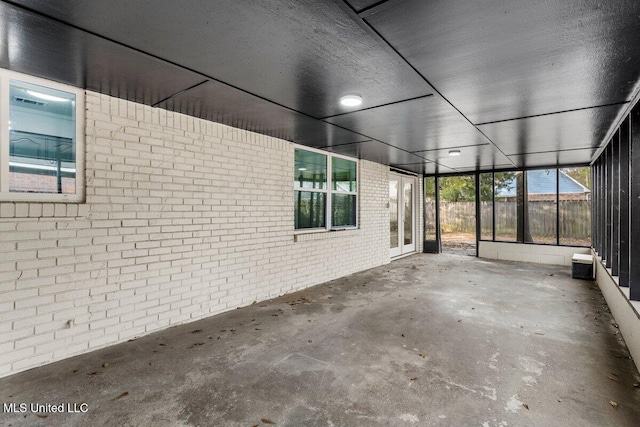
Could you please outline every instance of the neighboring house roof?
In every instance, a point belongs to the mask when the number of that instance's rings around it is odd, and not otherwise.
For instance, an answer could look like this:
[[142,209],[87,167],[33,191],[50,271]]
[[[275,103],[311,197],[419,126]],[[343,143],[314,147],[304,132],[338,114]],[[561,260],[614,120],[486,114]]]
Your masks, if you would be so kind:
[[[527,171],[528,175],[527,180],[528,194],[556,194],[556,187],[555,170],[537,170]],[[590,193],[589,189],[562,171],[559,172],[559,188],[560,194],[581,194]],[[516,185],[515,180],[510,180],[505,182],[505,187],[501,188],[496,195],[498,197],[511,197],[516,196]]]

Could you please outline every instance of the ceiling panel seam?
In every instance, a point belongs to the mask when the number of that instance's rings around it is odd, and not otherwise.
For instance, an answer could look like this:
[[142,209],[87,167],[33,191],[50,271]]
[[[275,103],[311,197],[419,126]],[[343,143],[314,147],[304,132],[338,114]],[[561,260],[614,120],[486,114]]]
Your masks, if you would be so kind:
[[391,0],[381,0],[376,2],[357,11],[355,12],[359,14],[360,14],[368,11],[390,1]]
[[[438,166],[447,167],[437,162],[423,157],[412,152],[393,145],[380,140],[350,129],[322,120],[325,123],[330,124],[338,128],[349,131],[366,138],[370,139],[372,141],[366,141],[369,142],[375,141],[396,149],[407,153],[415,156],[424,160],[428,162],[437,164]],[[347,143],[343,145],[348,145]]]
[[176,92],[155,103],[150,106],[155,107],[173,97],[179,94],[183,93],[210,81],[211,80],[205,80],[189,87]]
[[357,144],[361,143],[372,142],[371,138],[366,140],[349,142],[340,144],[321,146],[322,147],[317,147],[315,148],[321,149],[338,147],[342,147],[348,145]]
[[[366,25],[391,49],[395,52],[398,57],[404,61],[407,65],[413,69],[415,73],[423,79],[429,86],[433,88],[435,92],[457,112],[496,148],[501,154],[506,155],[488,136],[473,123],[434,86],[431,82],[398,51],[373,25],[368,22],[368,20],[360,16],[356,10],[345,0],[343,0],[344,2],[362,22]],[[514,166],[518,166],[516,164],[512,162]]]
[[565,110],[554,112],[519,117],[499,120],[480,123],[475,124],[475,126],[480,126],[505,122],[527,119],[565,113],[581,111],[591,109],[601,108],[605,107],[628,104],[631,101],[619,101],[621,102],[608,103],[594,106],[584,107],[573,109]]
[[439,148],[423,150],[418,150],[411,152],[415,154],[418,153],[427,152],[438,151],[454,149],[459,148],[480,147],[481,146],[491,145],[491,144],[487,142],[487,143],[478,144],[464,145],[455,146]]
[[433,94],[427,94],[425,95],[419,96],[402,100],[395,101],[387,103],[356,110],[343,113],[340,113],[328,116],[322,117],[321,120],[347,115],[369,110],[380,108],[384,107],[398,104],[412,101],[433,96]]
[[533,152],[527,152],[507,155],[507,157],[523,156],[526,155],[541,154],[556,153],[573,151],[588,150],[593,150],[598,148],[598,146],[588,146],[586,147],[575,148],[556,150],[543,151]]
[[[402,163],[396,164],[399,166],[403,166],[418,165],[423,164],[426,162],[414,162],[410,163]],[[435,162],[429,161],[427,159],[426,163],[434,163]],[[451,169],[451,168],[448,167],[443,165],[440,165],[440,166]]]

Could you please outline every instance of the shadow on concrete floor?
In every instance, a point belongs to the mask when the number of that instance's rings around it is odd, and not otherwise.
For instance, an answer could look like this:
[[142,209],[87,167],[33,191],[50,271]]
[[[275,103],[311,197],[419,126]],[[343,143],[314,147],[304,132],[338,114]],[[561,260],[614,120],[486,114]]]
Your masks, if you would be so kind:
[[4,403],[87,403],[87,413],[1,413],[0,422],[6,425],[99,426],[103,425],[168,426],[179,425],[236,426],[317,426],[637,426],[640,419],[640,390],[633,387],[639,376],[595,283],[570,279],[569,268],[493,261],[450,255],[420,254],[263,303],[257,304],[1,379],[0,400]]

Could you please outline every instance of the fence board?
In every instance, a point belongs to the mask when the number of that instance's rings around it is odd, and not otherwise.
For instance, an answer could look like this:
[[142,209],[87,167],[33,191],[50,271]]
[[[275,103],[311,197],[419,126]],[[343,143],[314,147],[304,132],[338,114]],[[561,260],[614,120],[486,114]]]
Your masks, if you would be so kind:
[[[568,239],[589,240],[591,231],[591,218],[590,201],[584,200],[560,200],[560,233],[561,239]],[[475,232],[475,202],[440,202],[440,217],[443,232],[464,232],[471,233]],[[556,234],[556,205],[554,201],[528,201],[529,211],[529,232],[535,238],[554,239]],[[496,235],[512,233],[516,228],[517,210],[516,203],[511,201],[495,201],[496,225]],[[484,230],[491,230],[492,202],[481,202],[481,225]],[[435,208],[425,209],[427,230],[435,230]]]

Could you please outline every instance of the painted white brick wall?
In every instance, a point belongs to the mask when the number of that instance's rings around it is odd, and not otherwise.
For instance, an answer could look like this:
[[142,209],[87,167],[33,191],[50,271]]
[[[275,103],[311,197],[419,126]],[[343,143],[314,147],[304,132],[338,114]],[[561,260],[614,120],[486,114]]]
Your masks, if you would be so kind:
[[315,234],[293,235],[293,144],[282,140],[90,92],[86,93],[86,204],[0,203],[0,377],[140,336],[176,324],[193,321],[389,262],[388,166],[361,160],[359,185],[360,229]]

